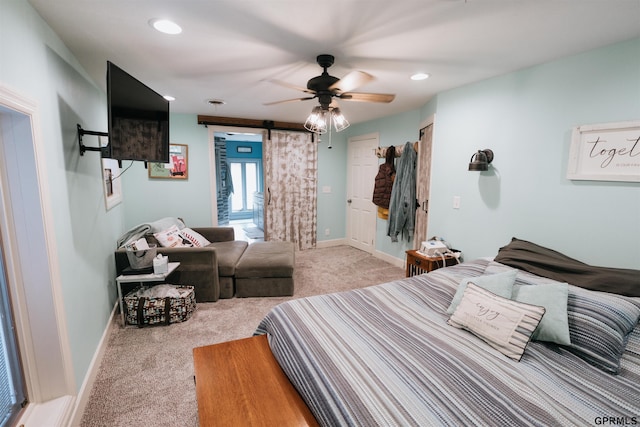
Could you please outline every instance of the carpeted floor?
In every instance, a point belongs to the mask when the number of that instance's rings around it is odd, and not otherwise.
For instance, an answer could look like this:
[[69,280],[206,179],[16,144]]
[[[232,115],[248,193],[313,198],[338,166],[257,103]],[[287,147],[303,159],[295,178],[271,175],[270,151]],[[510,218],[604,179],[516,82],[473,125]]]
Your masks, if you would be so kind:
[[108,345],[81,423],[82,427],[152,426],[157,427],[194,427],[198,425],[193,368],[192,348],[251,336],[261,319],[273,306],[291,299],[364,287],[403,278],[404,270],[380,260],[362,251],[346,246],[296,251],[295,292],[294,297],[252,298],[236,298],[198,304],[196,311],[187,322],[172,325],[143,328],[128,327],[124,329],[115,323],[108,339]]

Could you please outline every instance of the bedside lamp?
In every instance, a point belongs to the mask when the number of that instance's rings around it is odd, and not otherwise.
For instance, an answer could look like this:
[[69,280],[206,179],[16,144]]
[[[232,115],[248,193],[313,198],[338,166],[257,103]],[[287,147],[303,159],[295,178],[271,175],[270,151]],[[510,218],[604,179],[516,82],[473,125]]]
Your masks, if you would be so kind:
[[490,163],[491,163],[494,157],[493,151],[489,149],[483,150],[478,150],[471,158],[468,169],[470,171],[487,171]]

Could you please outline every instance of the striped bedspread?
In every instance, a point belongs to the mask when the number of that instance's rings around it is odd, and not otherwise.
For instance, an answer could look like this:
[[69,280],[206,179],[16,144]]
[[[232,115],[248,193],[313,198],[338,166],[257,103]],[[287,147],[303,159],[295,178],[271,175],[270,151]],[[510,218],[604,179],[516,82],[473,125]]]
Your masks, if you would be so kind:
[[352,291],[298,299],[276,306],[260,324],[255,334],[267,333],[274,355],[322,426],[557,426],[623,425],[640,424],[640,328],[636,325],[623,356],[621,374],[612,375],[590,365],[560,346],[539,342],[529,344],[520,362],[511,360],[468,332],[447,325],[446,310],[462,277],[482,275],[489,261],[478,260],[423,275]]

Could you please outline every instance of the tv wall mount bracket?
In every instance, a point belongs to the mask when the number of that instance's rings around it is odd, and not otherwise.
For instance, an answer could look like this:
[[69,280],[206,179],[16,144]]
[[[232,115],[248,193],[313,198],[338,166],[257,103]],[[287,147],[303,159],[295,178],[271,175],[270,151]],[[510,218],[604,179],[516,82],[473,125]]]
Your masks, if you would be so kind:
[[78,143],[79,141],[80,155],[83,156],[86,151],[94,151],[105,152],[109,146],[101,147],[102,146],[96,147],[88,147],[83,144],[83,135],[103,136],[107,137],[110,135],[106,132],[100,132],[87,130],[83,129],[81,125],[77,123]]

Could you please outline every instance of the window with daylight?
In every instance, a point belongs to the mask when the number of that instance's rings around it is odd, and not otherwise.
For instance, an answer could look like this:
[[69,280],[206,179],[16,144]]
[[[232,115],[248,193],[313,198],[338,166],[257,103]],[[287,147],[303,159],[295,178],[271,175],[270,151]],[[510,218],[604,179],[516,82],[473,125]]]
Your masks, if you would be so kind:
[[245,219],[252,218],[253,212],[253,196],[255,192],[259,191],[259,160],[229,159],[229,163],[233,188],[233,192],[231,199],[229,217],[232,220]]
[[0,244],[0,427],[13,425],[26,401],[21,364],[19,358],[17,344],[14,332],[15,330],[6,277],[2,247]]

